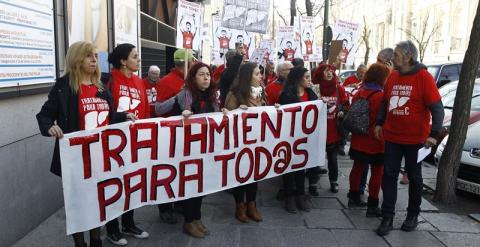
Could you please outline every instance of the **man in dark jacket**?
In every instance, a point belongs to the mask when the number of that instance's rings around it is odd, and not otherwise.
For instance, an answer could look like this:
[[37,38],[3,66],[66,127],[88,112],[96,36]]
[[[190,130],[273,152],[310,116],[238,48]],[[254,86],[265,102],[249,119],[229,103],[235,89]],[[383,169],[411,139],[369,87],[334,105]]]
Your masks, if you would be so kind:
[[376,233],[381,236],[387,235],[392,229],[392,225],[395,212],[395,205],[397,198],[397,183],[403,157],[405,160],[405,166],[410,182],[407,215],[401,229],[408,232],[415,230],[418,224],[418,216],[420,212],[421,197],[423,182],[421,168],[421,163],[417,162],[418,150],[424,147],[429,148],[437,144],[437,137],[442,127],[444,112],[440,96],[434,80],[427,70],[425,66],[417,61],[418,51],[414,44],[410,41],[399,42],[394,50],[394,56],[393,61],[395,69],[390,75],[384,87],[384,97],[380,111],[377,117],[375,135],[379,140],[383,134],[385,140],[384,167],[384,174],[382,182],[383,199],[382,210],[383,219]]
[[236,53],[236,54],[228,59],[227,60],[227,67],[223,73],[222,73],[219,85],[220,95],[220,105],[223,107],[227,95],[233,82],[236,77],[238,73],[239,68],[243,60],[243,55]]

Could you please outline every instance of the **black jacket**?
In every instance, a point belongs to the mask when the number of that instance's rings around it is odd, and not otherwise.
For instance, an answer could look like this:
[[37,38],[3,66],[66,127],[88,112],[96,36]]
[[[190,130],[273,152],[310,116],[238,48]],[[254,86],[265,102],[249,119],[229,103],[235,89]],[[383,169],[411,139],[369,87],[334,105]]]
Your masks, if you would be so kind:
[[219,85],[220,97],[220,103],[222,107],[223,107],[227,95],[233,82],[237,75],[239,70],[239,68],[243,60],[243,56],[238,54],[233,57],[227,61],[227,66],[225,70],[222,74],[220,80]]
[[[80,130],[80,122],[78,108],[78,95],[72,91],[69,85],[69,78],[68,75],[57,79],[57,81],[49,93],[47,101],[45,102],[40,111],[36,116],[41,134],[44,136],[50,136],[48,131],[55,121],[62,130],[64,134],[74,132]],[[110,123],[122,122],[126,120],[126,113],[117,113],[114,109],[112,95],[107,89],[102,92],[98,92],[97,96],[107,101],[109,105],[110,109],[109,115]],[[59,147],[59,143],[57,138],[55,145],[51,166],[51,172],[61,177],[61,167]]]
[[[288,104],[297,103],[301,102],[300,98],[293,91],[288,89],[289,88],[285,88],[285,90],[283,90],[279,97],[279,104],[283,105]],[[304,92],[308,94],[308,100],[310,101],[319,99],[318,98],[318,97],[311,88],[306,88]]]

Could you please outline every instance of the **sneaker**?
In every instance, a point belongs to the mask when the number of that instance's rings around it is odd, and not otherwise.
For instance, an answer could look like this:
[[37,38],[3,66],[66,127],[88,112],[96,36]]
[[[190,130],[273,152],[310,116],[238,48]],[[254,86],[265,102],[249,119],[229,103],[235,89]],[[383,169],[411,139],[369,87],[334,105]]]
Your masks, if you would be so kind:
[[177,222],[177,218],[173,211],[174,210],[170,210],[163,212],[159,212],[160,219],[165,223],[170,224],[176,224]]
[[128,241],[123,237],[122,233],[118,232],[119,233],[111,233],[113,234],[107,233],[107,234],[106,238],[113,244],[115,245],[124,246],[128,244]]
[[418,225],[418,217],[416,216],[407,216],[407,217],[403,223],[401,227],[401,230],[408,232],[410,232],[416,229]]
[[308,212],[309,212],[312,206],[311,207],[311,202],[309,197],[305,195],[300,195],[295,197],[296,201],[297,207],[301,210]]
[[146,232],[139,228],[135,226],[132,226],[128,227],[122,227],[122,231],[124,234],[132,236],[139,239],[144,239],[149,237],[149,233]]
[[292,213],[297,213],[295,202],[295,198],[292,196],[288,196],[287,198],[286,196],[285,203],[285,208],[287,212]]
[[318,197],[319,195],[318,191],[316,186],[309,186],[309,193],[311,196]]
[[333,193],[338,193],[339,189],[338,188],[338,183],[334,182],[330,184],[330,191]]

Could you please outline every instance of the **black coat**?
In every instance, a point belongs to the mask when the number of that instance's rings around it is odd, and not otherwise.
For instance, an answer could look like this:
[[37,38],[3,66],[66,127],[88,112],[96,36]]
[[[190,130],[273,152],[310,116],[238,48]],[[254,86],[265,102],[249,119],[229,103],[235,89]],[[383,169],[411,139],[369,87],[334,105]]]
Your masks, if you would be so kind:
[[[299,96],[292,90],[290,90],[287,88],[285,88],[282,92],[279,97],[279,104],[283,105],[288,104],[297,103],[301,102],[301,100]],[[308,88],[306,88],[305,91],[305,93],[307,93],[309,102],[310,101],[316,100],[319,98],[318,97],[312,89]]]
[[[50,136],[48,130],[54,125],[55,121],[65,134],[81,130],[80,129],[80,123],[78,107],[78,95],[70,88],[68,75],[57,79],[57,81],[49,93],[47,101],[45,102],[40,111],[36,116],[41,134],[44,136]],[[108,102],[110,109],[109,115],[110,123],[122,122],[126,120],[126,113],[116,113],[113,104],[112,94],[107,90],[102,91],[97,94],[98,97],[104,99]],[[59,147],[59,143],[57,138],[55,145],[51,166],[51,172],[61,177],[61,167]]]
[[233,57],[227,61],[227,66],[225,70],[221,75],[220,82],[219,81],[220,101],[220,105],[223,106],[228,93],[230,90],[231,86],[237,75],[239,70],[239,68],[243,60],[243,56],[238,54]]

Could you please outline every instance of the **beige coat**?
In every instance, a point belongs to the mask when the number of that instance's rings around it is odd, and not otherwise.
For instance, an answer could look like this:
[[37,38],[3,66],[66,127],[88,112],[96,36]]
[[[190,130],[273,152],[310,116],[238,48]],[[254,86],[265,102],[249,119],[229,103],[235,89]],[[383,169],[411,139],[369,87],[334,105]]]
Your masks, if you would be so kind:
[[[224,107],[228,110],[233,110],[239,108],[239,107],[241,104],[237,99],[233,93],[229,92],[226,98]],[[265,98],[261,97],[255,99],[251,97],[250,97],[246,105],[249,107],[263,106],[267,104],[266,103]]]

